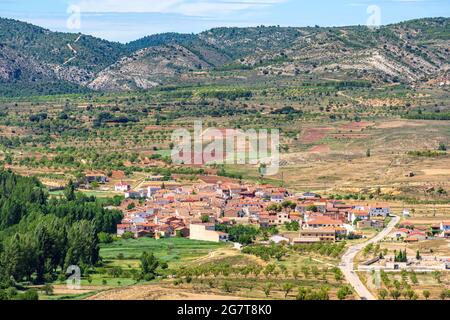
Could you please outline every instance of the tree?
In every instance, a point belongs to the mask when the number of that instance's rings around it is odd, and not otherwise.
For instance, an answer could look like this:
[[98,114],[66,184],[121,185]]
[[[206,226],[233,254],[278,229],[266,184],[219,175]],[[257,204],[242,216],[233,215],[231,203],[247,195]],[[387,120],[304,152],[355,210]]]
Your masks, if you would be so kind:
[[126,240],[130,239],[134,239],[134,233],[130,231],[127,231],[123,233],[121,237],[122,239]]
[[20,300],[39,300],[39,296],[38,293],[35,289],[32,289],[28,290],[19,297]]
[[100,243],[106,244],[111,243],[113,242],[113,238],[111,234],[105,232],[102,232],[98,233],[98,238]]
[[224,282],[223,287],[224,292],[225,292],[229,293],[233,291],[232,290],[230,284],[228,282]]
[[442,141],[439,145],[438,150],[441,151],[447,151],[447,147],[445,143],[443,142]]
[[65,260],[65,266],[66,268],[71,265],[86,266],[92,266],[96,264],[99,258],[99,247],[97,233],[93,222],[85,220],[81,220],[73,224],[69,230],[67,235],[68,241],[68,248]]
[[381,300],[385,300],[385,299],[388,295],[388,291],[385,289],[381,289],[378,291],[378,295]]
[[141,274],[143,278],[147,281],[152,280],[155,278],[156,274],[156,270],[159,266],[159,262],[157,258],[152,254],[154,253],[143,252],[140,259],[141,265]]
[[413,300],[414,296],[416,296],[416,294],[413,290],[409,289],[405,291],[404,294],[405,298],[408,298],[409,300]]
[[398,300],[400,298],[401,294],[401,292],[399,290],[395,289],[393,290],[391,290],[390,293],[391,297],[395,300]]
[[266,207],[267,211],[272,212],[280,212],[282,211],[282,207],[278,204],[274,203]]
[[329,300],[329,291],[328,287],[324,286],[322,286],[318,291],[314,293],[312,300]]
[[283,290],[285,293],[285,300],[293,288],[293,284],[291,283],[285,283],[283,286]]
[[273,286],[272,283],[269,283],[265,285],[263,289],[264,292],[267,298],[268,296],[269,298],[271,290]]
[[13,159],[12,155],[8,153],[8,154],[5,155],[5,163],[9,165],[12,165],[13,163]]
[[300,287],[297,294],[296,299],[299,300],[303,301],[308,299],[308,296],[310,292],[310,289],[304,288],[305,287]]
[[338,281],[342,281],[344,276],[343,275],[342,271],[338,268],[334,268],[335,280]]
[[314,212],[318,212],[318,207],[315,205],[308,205],[306,209],[308,211]]
[[366,153],[366,157],[371,157],[371,150],[369,149],[367,149]]
[[424,290],[423,293],[424,298],[427,300],[430,298],[430,294],[431,295],[429,290]]
[[301,270],[304,275],[305,279],[307,279],[309,275],[309,268],[307,266],[303,266],[302,265]]
[[408,262],[408,259],[406,249],[404,251],[400,250],[397,255],[397,253],[395,253],[395,262],[400,262],[405,263],[403,262]]
[[441,276],[442,276],[441,272],[437,271],[433,271],[432,273],[433,277],[437,282],[438,283],[440,284],[441,282]]
[[74,182],[71,180],[69,180],[68,184],[66,187],[64,191],[64,195],[68,201],[73,201],[76,199],[75,190],[76,189],[75,186]]
[[53,295],[54,289],[54,288],[51,284],[47,284],[43,286],[42,291],[48,296]]
[[351,288],[348,287],[348,286],[344,286],[340,288],[337,293],[337,296],[339,300],[344,300],[348,297],[347,296],[351,294],[352,292]]
[[262,178],[266,175],[267,171],[267,165],[263,163],[261,163],[259,167],[258,172],[261,178]]
[[[73,184],[69,184],[68,198],[72,200],[54,198],[47,200],[47,195],[42,185],[36,178],[22,177],[8,171],[0,171],[0,231],[1,235],[0,256],[0,283],[7,284],[22,281],[32,281],[37,284],[53,282],[61,272],[71,265],[78,265],[82,272],[95,265],[99,261],[98,232],[116,232],[116,225],[123,218],[121,213],[104,209],[102,204],[93,197],[89,197],[78,194],[75,198]],[[11,229],[7,234],[1,231],[17,224],[21,225]]]
[[317,278],[320,274],[320,272],[317,266],[312,266],[311,269],[311,271],[314,276],[315,277]]

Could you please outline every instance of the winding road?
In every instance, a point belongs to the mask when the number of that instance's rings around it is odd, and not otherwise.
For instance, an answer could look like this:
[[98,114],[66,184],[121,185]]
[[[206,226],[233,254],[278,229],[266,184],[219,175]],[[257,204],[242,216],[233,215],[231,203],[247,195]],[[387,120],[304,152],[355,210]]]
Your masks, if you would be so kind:
[[369,244],[379,242],[384,238],[390,233],[391,233],[400,220],[400,217],[394,216],[386,228],[371,239],[363,243],[358,244],[353,246],[349,248],[342,258],[339,267],[343,273],[347,280],[354,289],[357,294],[361,300],[377,300],[361,281],[357,275],[354,270],[354,259],[359,252],[365,247]]

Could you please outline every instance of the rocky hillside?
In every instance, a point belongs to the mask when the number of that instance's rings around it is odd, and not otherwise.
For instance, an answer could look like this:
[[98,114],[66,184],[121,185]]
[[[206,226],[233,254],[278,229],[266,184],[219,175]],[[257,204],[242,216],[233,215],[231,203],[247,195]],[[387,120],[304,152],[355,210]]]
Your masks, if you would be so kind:
[[0,95],[35,94],[92,90],[114,91],[147,89],[155,86],[191,82],[196,83],[217,81],[224,78],[249,79],[253,81],[264,81],[269,77],[276,81],[278,77],[315,77],[340,80],[354,80],[363,79],[377,82],[430,83],[440,83],[448,81],[450,54],[450,18],[432,18],[409,21],[372,30],[364,26],[324,28],[320,27],[294,28],[268,27],[238,28],[217,28],[196,35],[170,33],[150,36],[125,44],[114,43],[84,35],[53,32],[26,23],[0,18]]

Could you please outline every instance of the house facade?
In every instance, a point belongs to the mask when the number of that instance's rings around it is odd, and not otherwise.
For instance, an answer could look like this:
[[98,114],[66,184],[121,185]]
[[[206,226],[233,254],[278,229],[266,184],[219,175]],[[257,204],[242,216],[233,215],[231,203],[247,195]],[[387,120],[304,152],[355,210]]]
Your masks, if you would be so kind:
[[189,236],[191,240],[207,241],[212,242],[225,242],[229,241],[229,237],[228,234],[221,232],[215,231],[215,226],[210,224],[190,224],[190,236]]

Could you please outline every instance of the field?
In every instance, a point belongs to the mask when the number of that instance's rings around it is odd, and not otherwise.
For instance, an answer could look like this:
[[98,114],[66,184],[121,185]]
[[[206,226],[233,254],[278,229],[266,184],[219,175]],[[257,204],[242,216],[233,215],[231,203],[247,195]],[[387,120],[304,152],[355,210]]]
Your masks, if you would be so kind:
[[[42,299],[82,299],[103,291],[125,286],[134,285],[139,282],[134,277],[133,270],[138,271],[140,267],[139,258],[143,252],[152,252],[163,262],[167,262],[170,268],[175,269],[181,266],[191,264],[203,258],[208,257],[214,252],[229,248],[230,245],[196,241],[191,241],[186,239],[180,238],[157,240],[148,238],[136,239],[118,241],[107,245],[102,245],[100,253],[102,260],[102,267],[97,268],[97,272],[88,277],[81,278],[81,289],[71,289],[63,282],[58,281],[54,283],[54,294],[47,296],[42,293]],[[115,274],[113,276],[110,271],[116,267],[121,269],[120,275]]]
[[391,295],[392,290],[401,292],[399,299],[410,300],[409,296],[405,295],[410,291],[415,293],[418,299],[424,300],[428,299],[433,300],[442,300],[441,294],[444,289],[449,287],[450,283],[450,276],[449,272],[441,272],[440,274],[426,273],[415,273],[405,271],[407,272],[387,273],[387,281],[388,285],[382,280],[379,274],[360,273],[360,277],[367,286],[371,292],[377,296],[379,295],[380,290],[385,289],[387,290],[388,294],[384,299],[391,300],[395,298]]
[[[172,131],[177,128],[192,130],[194,119],[202,119],[203,128],[280,129],[281,167],[279,174],[260,180],[259,165],[229,166],[226,173],[255,182],[268,182],[284,185],[295,191],[316,191],[326,194],[344,194],[355,193],[367,197],[379,190],[377,198],[390,197],[437,202],[449,199],[450,185],[450,158],[449,154],[422,156],[413,152],[435,151],[450,144],[450,121],[409,119],[410,115],[420,116],[419,112],[445,113],[448,103],[448,94],[445,88],[418,88],[416,93],[401,85],[378,85],[371,88],[352,86],[342,88],[316,79],[304,84],[300,79],[279,79],[288,82],[283,86],[247,82],[240,91],[252,93],[249,97],[233,97],[236,88],[221,84],[198,87],[174,87],[169,90],[155,89],[144,92],[103,95],[81,95],[44,97],[30,97],[28,101],[6,100],[0,104],[0,145],[5,166],[19,173],[39,177],[46,185],[54,187],[65,185],[69,178],[78,179],[85,171],[100,171],[109,174],[112,183],[97,187],[100,196],[111,196],[114,183],[124,179],[137,188],[149,174],[176,174],[187,180],[194,181],[205,167],[173,166],[169,160]],[[221,93],[225,97],[215,98],[216,93]],[[191,95],[183,97],[187,90]]]
[[[48,296],[42,293],[41,298],[54,300],[63,299],[129,299],[138,300],[171,299],[176,298],[197,300],[212,299],[296,299],[299,288],[312,289],[326,288],[330,298],[335,299],[338,291],[346,282],[341,278],[337,278],[334,270],[340,260],[313,252],[307,255],[292,250],[281,259],[262,260],[256,256],[242,253],[228,245],[179,239],[170,239],[158,240],[143,238],[137,240],[123,240],[102,246],[101,251],[103,265],[97,268],[95,273],[82,279],[80,289],[70,289],[63,282],[55,281],[53,294]],[[153,252],[160,261],[168,262],[168,269],[162,273],[163,276],[151,282],[138,281],[133,276],[140,267],[139,257],[143,251]],[[249,267],[260,269],[257,274],[241,272]],[[115,274],[111,271],[120,268],[120,274]],[[272,265],[274,269],[270,273],[266,272]],[[290,284],[287,296],[286,294],[286,284]],[[213,268],[222,268],[217,274]],[[346,299],[352,299],[351,293]],[[199,272],[194,270],[204,270]]]
[[[221,243],[213,243],[177,238],[158,240],[147,238],[143,238],[137,240],[133,239],[120,241],[107,245],[101,247],[100,254],[106,264],[115,265],[126,267],[129,263],[133,266],[139,265],[137,261],[142,253],[145,251],[153,252],[159,259],[168,263],[170,267],[177,267],[194,262],[200,258],[208,255],[222,248],[226,248],[231,246]],[[119,254],[122,254],[124,258],[118,259]]]

